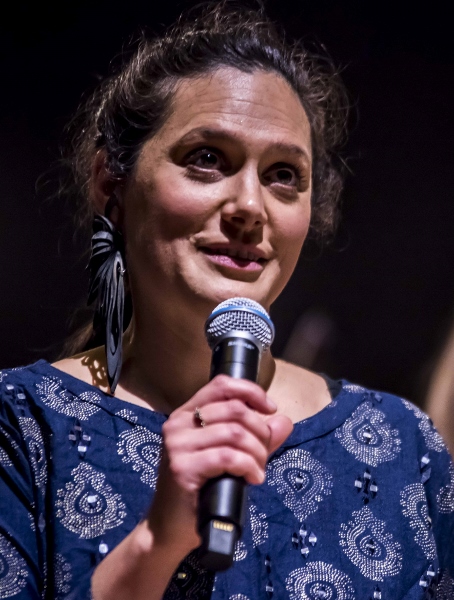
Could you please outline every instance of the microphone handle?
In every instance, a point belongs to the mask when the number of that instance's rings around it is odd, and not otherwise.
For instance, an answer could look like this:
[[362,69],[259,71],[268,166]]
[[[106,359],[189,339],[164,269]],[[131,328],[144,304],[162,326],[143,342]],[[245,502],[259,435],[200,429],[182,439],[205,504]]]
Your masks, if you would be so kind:
[[[232,565],[235,546],[241,535],[244,522],[246,499],[246,481],[241,477],[225,474],[207,481],[200,491],[198,513],[198,530],[202,540],[199,550],[200,563],[206,568],[215,571],[222,571],[227,569]],[[241,378],[256,382],[257,380],[261,349],[260,343],[250,333],[239,331],[231,332],[221,339],[213,349],[210,380],[219,374],[226,374],[235,378]]]

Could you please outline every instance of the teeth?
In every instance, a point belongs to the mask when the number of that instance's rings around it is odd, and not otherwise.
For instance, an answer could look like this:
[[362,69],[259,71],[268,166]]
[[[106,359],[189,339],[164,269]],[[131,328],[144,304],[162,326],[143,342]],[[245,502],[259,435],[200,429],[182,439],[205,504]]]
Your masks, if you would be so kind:
[[224,249],[215,249],[213,252],[218,255],[226,255],[235,258],[239,258],[244,260],[257,261],[259,260],[256,255],[252,253],[245,250],[238,250],[231,248],[226,248]]

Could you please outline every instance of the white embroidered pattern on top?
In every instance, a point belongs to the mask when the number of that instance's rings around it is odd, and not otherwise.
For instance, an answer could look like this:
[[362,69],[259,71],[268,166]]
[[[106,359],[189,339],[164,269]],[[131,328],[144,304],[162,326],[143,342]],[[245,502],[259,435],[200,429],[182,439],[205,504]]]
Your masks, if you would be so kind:
[[131,463],[134,471],[140,474],[141,481],[153,489],[156,487],[157,475],[161,454],[162,437],[142,426],[136,426],[131,429],[125,430],[119,435],[119,439],[117,443],[117,450],[124,463]]
[[286,588],[289,594],[290,600],[317,600],[321,599],[334,600],[355,600],[355,591],[349,577],[344,573],[330,564],[322,561],[309,562],[305,567],[296,569],[290,573],[286,580]]
[[436,592],[436,600],[454,600],[454,579],[450,574],[448,570],[444,570],[441,578],[438,584]]
[[135,423],[139,420],[137,416],[132,410],[124,408],[116,412],[115,415],[131,423]]
[[36,484],[44,496],[45,492],[45,488],[47,480],[47,464],[44,445],[44,442],[41,430],[37,422],[33,419],[29,417],[18,417],[19,425],[28,448],[30,461]]
[[63,387],[62,381],[55,377],[44,376],[41,382],[35,384],[37,392],[40,398],[45,405],[59,413],[84,421],[88,420],[91,416],[100,410],[99,404],[102,400],[101,396],[95,392],[84,392],[76,396]]
[[345,422],[342,426],[335,431],[335,436],[346,450],[358,460],[375,467],[382,463],[393,460],[401,450],[400,446],[401,442],[398,430],[391,427],[382,411],[374,407],[369,400],[361,404]]
[[[7,452],[3,446],[8,446],[14,450],[15,455],[19,449],[18,444],[13,440],[11,436],[4,428],[0,426],[0,464],[4,467],[12,467],[14,464],[12,460]],[[1,440],[2,437],[6,438],[7,442],[3,443]]]
[[404,406],[413,413],[419,421],[418,427],[422,433],[428,449],[440,452],[444,450],[446,446],[441,436],[435,428],[427,415],[421,410],[410,402],[404,399],[401,399]]
[[439,510],[441,513],[448,514],[454,512],[454,465],[451,461],[449,468],[449,473],[450,479],[449,483],[440,490],[437,496],[437,501]]
[[54,503],[57,509],[56,515],[65,527],[83,539],[90,539],[100,536],[106,531],[122,524],[126,516],[125,507],[120,495],[113,493],[111,486],[105,482],[105,476],[86,463],[82,463],[71,472],[74,480],[65,484],[65,488],[57,491],[58,500]]
[[266,514],[258,511],[257,506],[253,503],[251,501],[248,507],[249,517],[252,535],[252,540],[254,548],[264,543],[268,538],[268,524]]
[[0,534],[0,599],[10,598],[18,594],[26,586],[28,575],[26,561],[21,557],[19,553],[13,546],[10,541]]
[[432,560],[436,557],[436,546],[435,541],[431,527],[431,521],[428,511],[427,500],[423,483],[416,483],[407,485],[401,492],[401,504],[403,508],[403,515],[409,519],[410,526],[415,532],[414,539],[423,551],[427,559]]
[[360,571],[363,576],[376,581],[383,581],[385,577],[397,575],[402,570],[402,553],[400,544],[394,540],[392,534],[386,531],[386,522],[375,517],[368,506],[352,513],[352,519],[345,524],[341,524],[340,535],[340,546],[351,561]]
[[72,579],[71,566],[70,564],[61,554],[57,553],[54,558],[54,566],[53,570],[55,579],[55,590],[57,594],[57,598],[58,600],[70,592],[70,586],[69,584]]
[[343,390],[353,393],[362,393],[367,392],[365,388],[356,384],[346,384],[343,386]]
[[245,544],[242,540],[238,540],[235,546],[234,552],[233,559],[234,562],[238,562],[245,559],[247,555],[247,549]]
[[4,449],[0,447],[0,464],[4,466],[5,467],[12,467],[13,463]]
[[35,516],[31,513],[27,513],[27,517],[29,521],[30,529],[35,532],[36,530]]
[[283,502],[301,522],[311,514],[317,511],[320,502],[331,493],[333,485],[333,476],[324,465],[312,457],[308,451],[301,449],[291,449],[271,461],[267,468],[267,483],[271,486],[276,486],[278,493],[283,495]]
[[229,600],[249,600],[249,599],[246,595],[242,594],[234,594],[229,597]]

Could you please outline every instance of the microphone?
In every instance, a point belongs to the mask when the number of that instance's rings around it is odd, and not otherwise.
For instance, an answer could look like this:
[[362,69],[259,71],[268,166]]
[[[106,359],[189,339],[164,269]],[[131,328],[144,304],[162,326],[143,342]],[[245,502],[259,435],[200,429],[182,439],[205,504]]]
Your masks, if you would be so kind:
[[[258,303],[247,298],[235,297],[220,303],[210,315],[205,325],[205,331],[208,343],[212,351],[210,380],[219,374],[225,374],[235,378],[242,378],[257,382],[261,354],[269,348],[274,338],[274,326],[266,310]],[[199,552],[201,564],[208,569],[215,571],[225,570],[232,565],[235,545],[241,535],[243,525],[246,500],[246,484],[245,479],[226,474],[207,481],[200,491],[198,515],[198,530],[202,540]]]

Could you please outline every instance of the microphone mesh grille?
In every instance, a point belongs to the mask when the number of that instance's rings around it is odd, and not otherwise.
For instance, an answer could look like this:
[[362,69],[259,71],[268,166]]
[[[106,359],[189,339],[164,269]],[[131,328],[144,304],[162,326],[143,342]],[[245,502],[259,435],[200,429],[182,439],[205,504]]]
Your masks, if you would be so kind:
[[253,335],[259,340],[262,345],[263,350],[267,350],[270,346],[274,338],[274,326],[266,310],[258,303],[247,298],[236,297],[227,300],[219,304],[211,314],[206,323],[205,328],[207,340],[210,347],[213,348],[220,337],[231,331],[242,331],[247,332]]

